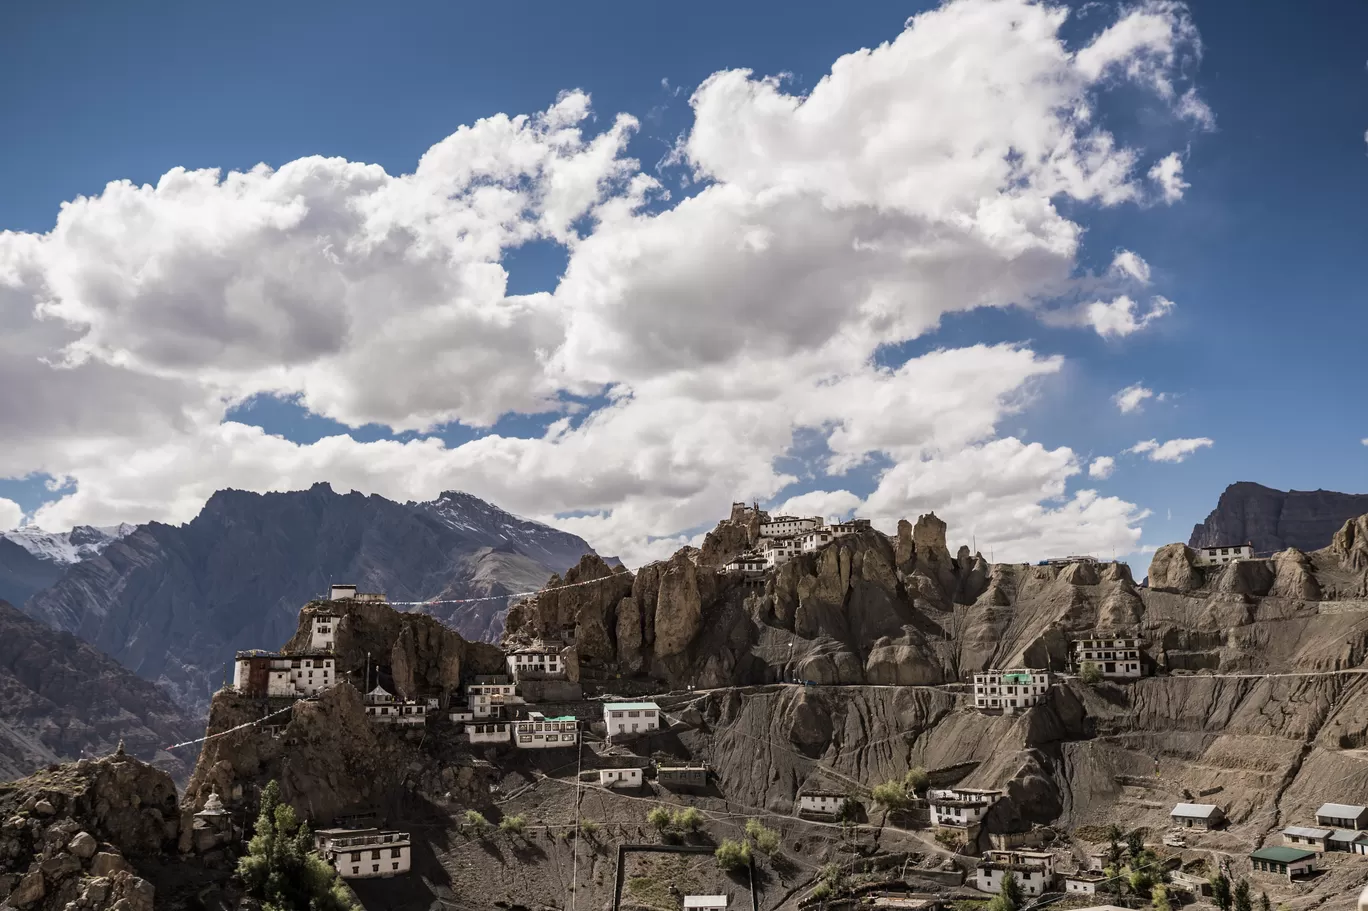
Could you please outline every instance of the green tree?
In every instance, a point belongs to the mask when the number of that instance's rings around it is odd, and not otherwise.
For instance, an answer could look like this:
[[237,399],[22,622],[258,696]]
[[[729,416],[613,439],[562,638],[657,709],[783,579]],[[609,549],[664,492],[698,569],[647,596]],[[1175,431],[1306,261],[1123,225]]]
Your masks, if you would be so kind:
[[778,831],[765,826],[757,819],[748,819],[745,829],[747,835],[759,850],[768,855],[776,852],[780,846],[780,837]]
[[1252,896],[1250,886],[1246,879],[1242,878],[1236,884],[1233,893],[1233,905],[1234,911],[1253,911],[1253,907]]
[[1230,911],[1232,903],[1232,894],[1230,881],[1224,873],[1219,873],[1210,879],[1213,901],[1221,911]]
[[1155,885],[1151,894],[1151,900],[1154,911],[1172,911],[1172,907],[1170,901],[1167,888],[1162,885]]
[[704,822],[704,818],[701,812],[695,807],[687,807],[675,814],[672,821],[675,827],[684,832],[694,833],[701,829]]
[[715,856],[718,866],[725,871],[729,872],[740,869],[749,865],[751,861],[751,850],[748,842],[731,839],[724,839],[715,851]]
[[1143,897],[1151,894],[1155,884],[1153,876],[1144,868],[1128,869],[1130,870],[1127,880],[1128,888],[1132,894]]
[[928,773],[924,767],[918,766],[910,769],[906,774],[904,779],[904,783],[906,790],[914,794],[923,794],[929,787],[930,782]]
[[1145,847],[1143,834],[1137,829],[1129,833],[1126,837],[1126,845],[1129,856],[1134,860],[1139,858]]
[[906,808],[909,804],[908,793],[903,783],[894,781],[890,781],[873,787],[871,791],[871,796],[874,802],[890,810]]
[[526,822],[525,817],[515,814],[503,817],[499,824],[499,829],[511,836],[520,836],[526,831]]
[[264,911],[351,911],[357,907],[351,892],[331,865],[314,851],[313,837],[308,825],[299,820],[293,808],[281,802],[278,783],[272,780],[262,792],[261,808],[246,855],[239,862],[238,873],[250,895],[261,900]]
[[999,893],[989,904],[989,911],[1017,911],[1021,906],[1023,895],[1020,884],[1011,870],[1004,873]]
[[463,816],[463,824],[466,829],[476,836],[483,836],[489,826],[489,822],[483,814],[476,810],[472,809],[468,809]]
[[1094,663],[1090,661],[1084,661],[1080,669],[1079,676],[1081,681],[1088,686],[1095,686],[1101,683],[1103,678],[1100,668]]
[[672,821],[670,812],[666,807],[657,805],[647,815],[647,822],[662,833],[669,829]]
[[832,896],[833,889],[829,883],[824,881],[818,883],[812,890],[809,897],[814,900],[819,901],[824,901]]

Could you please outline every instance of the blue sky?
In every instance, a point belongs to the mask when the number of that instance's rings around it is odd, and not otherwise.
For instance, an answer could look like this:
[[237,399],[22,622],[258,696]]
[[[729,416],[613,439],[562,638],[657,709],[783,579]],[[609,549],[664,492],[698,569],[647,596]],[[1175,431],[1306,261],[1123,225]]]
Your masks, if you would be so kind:
[[[1098,455],[1117,458],[1113,476],[1093,483],[1083,471],[1069,479],[1069,492],[1088,485],[1149,511],[1140,544],[1184,539],[1227,483],[1248,479],[1276,487],[1364,490],[1368,412],[1357,392],[1368,322],[1361,258],[1368,245],[1366,147],[1368,79],[1361,36],[1368,33],[1368,8],[1348,3],[1316,10],[1261,0],[1201,3],[1191,9],[1202,53],[1175,66],[1214,114],[1215,129],[1197,129],[1142,86],[1119,86],[1096,101],[1118,141],[1159,154],[1177,151],[1187,185],[1179,202],[1102,207],[1058,199],[1059,210],[1084,231],[1072,274],[1105,273],[1118,249],[1138,252],[1152,270],[1151,292],[1177,305],[1142,331],[1113,338],[1015,307],[945,314],[936,330],[880,348],[877,359],[890,366],[937,349],[1004,343],[1064,358],[1060,370],[1031,380],[1029,402],[996,420],[996,434],[1073,450],[1082,469]],[[579,88],[593,97],[587,137],[608,129],[619,112],[640,121],[624,150],[672,194],[648,205],[667,209],[704,186],[666,157],[695,123],[688,98],[712,73],[744,66],[758,76],[787,74],[782,90],[797,97],[810,92],[839,56],[897,38],[908,18],[931,4],[710,4],[680,8],[620,3],[567,7],[411,3],[396,11],[358,2],[240,3],[231,8],[134,2],[83,5],[80,16],[37,3],[9,4],[0,15],[0,123],[12,141],[0,144],[0,229],[38,235],[52,230],[62,203],[119,179],[153,184],[169,169],[278,167],[311,154],[377,164],[391,175],[411,173],[425,151],[460,127],[492,115],[543,112],[564,91]],[[484,436],[539,436],[560,413],[507,413],[489,428],[456,421],[425,431],[394,434],[384,425],[319,416],[298,403],[258,394],[228,408],[226,417],[306,445],[340,432],[364,442],[433,436],[452,448]],[[510,296],[555,291],[568,257],[560,243],[536,239],[503,255]],[[56,497],[43,484],[60,460],[35,455],[0,468],[0,493],[29,515]],[[52,515],[97,520],[127,507],[130,519],[184,518],[189,492],[174,504],[122,496]],[[888,459],[876,454],[838,483],[819,476],[782,488],[772,500],[839,486],[864,499],[874,491]],[[1211,439],[1213,444],[1176,463],[1120,454],[1140,440]],[[1063,26],[1066,40],[1083,42],[1126,10],[1092,3]],[[605,512],[615,503],[606,495],[583,503],[507,504],[539,515]],[[1136,383],[1166,396],[1122,415],[1111,397]],[[781,465],[807,465],[827,450],[819,434],[814,444],[778,456]],[[562,393],[588,405],[571,423],[606,403],[600,389]],[[655,537],[699,527],[694,521],[676,528],[632,526]],[[440,484],[498,494],[456,474]],[[93,489],[101,480],[72,471],[77,485]],[[155,433],[131,444],[138,453],[155,444]],[[73,423],[54,415],[54,440]]]

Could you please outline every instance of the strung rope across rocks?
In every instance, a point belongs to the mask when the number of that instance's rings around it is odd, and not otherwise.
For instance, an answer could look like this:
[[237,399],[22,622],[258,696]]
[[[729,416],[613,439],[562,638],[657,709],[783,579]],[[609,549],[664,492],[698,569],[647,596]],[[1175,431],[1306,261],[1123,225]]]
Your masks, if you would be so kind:
[[292,705],[253,721],[245,723],[218,733],[172,745],[161,747],[165,750],[172,750],[200,743],[258,725],[272,718],[292,711],[294,706]]
[[385,601],[388,605],[411,606],[416,606],[438,604],[457,604],[501,600],[526,597],[594,584],[616,578],[616,574],[608,576],[579,582],[558,585],[553,587],[531,591],[467,598],[419,600],[420,601]]

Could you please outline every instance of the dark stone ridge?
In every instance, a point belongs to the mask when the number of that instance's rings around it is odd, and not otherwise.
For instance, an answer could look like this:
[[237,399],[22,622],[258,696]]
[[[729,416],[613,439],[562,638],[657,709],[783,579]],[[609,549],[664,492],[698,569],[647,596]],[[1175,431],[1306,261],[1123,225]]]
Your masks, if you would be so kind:
[[1281,491],[1250,482],[1236,482],[1225,489],[1216,506],[1204,522],[1194,527],[1189,543],[1193,548],[1249,542],[1257,555],[1267,555],[1290,548],[1308,552],[1329,546],[1333,534],[1348,520],[1368,512],[1368,494],[1353,494],[1322,490],[1308,491]]
[[[234,651],[282,642],[293,634],[300,605],[326,592],[329,584],[343,582],[402,601],[485,596],[539,589],[553,573],[565,571],[592,549],[582,539],[508,513],[467,494],[448,492],[431,502],[399,504],[378,496],[338,493],[320,483],[306,491],[266,494],[229,490],[217,492],[193,521],[180,527],[150,522],[110,545],[101,554],[72,566],[56,585],[32,597],[23,608],[30,616],[80,636],[146,679],[162,683],[189,714],[204,716],[212,693],[225,680]],[[436,605],[426,610],[472,639],[493,639],[501,633],[507,601],[493,600],[464,605]]]

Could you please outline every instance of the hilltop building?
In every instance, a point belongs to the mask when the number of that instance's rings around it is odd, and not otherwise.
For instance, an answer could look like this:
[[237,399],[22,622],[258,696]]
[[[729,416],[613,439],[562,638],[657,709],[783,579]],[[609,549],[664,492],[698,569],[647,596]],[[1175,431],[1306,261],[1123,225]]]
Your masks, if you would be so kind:
[[807,517],[801,518],[790,516],[775,516],[760,524],[759,536],[761,540],[797,536],[824,526],[824,520],[819,517]]
[[504,717],[507,705],[522,703],[521,698],[516,695],[516,686],[505,675],[482,675],[474,678],[472,682],[466,685],[467,707],[474,718]]
[[1104,677],[1121,678],[1136,678],[1144,675],[1141,653],[1141,640],[1132,636],[1119,635],[1076,640],[1074,644],[1075,670],[1081,670],[1086,662],[1095,665]]
[[756,575],[763,574],[768,566],[765,554],[761,552],[749,552],[737,556],[724,565],[723,570],[729,572],[742,572],[748,575]]
[[316,652],[332,652],[335,647],[336,626],[339,619],[336,615],[325,613],[319,613],[312,616],[310,648]]
[[377,686],[364,696],[366,716],[371,720],[383,724],[390,724],[406,727],[413,727],[425,724],[426,720],[427,704],[421,701],[397,699],[381,686]]
[[404,874],[411,870],[411,841],[408,833],[375,829],[335,829],[315,831],[315,850],[332,864],[340,876],[346,879],[381,878]]
[[233,688],[238,692],[253,697],[283,697],[298,698],[312,695],[336,683],[335,658],[319,653],[293,655],[257,650],[236,653]]
[[339,601],[348,600],[353,601],[387,603],[387,596],[383,593],[359,593],[356,585],[346,584],[335,584],[330,587],[329,601]]
[[949,827],[964,828],[979,824],[990,808],[1003,796],[1003,791],[969,788],[950,788],[946,789],[932,789],[927,793],[932,825]]
[[1222,545],[1196,548],[1196,556],[1195,563],[1199,566],[1213,566],[1254,558],[1254,551],[1250,543],[1235,545]]
[[991,670],[973,675],[973,686],[976,709],[989,711],[998,710],[1008,714],[1042,703],[1054,681],[1054,675],[1046,670],[1014,669],[1005,671]]
[[659,730],[660,724],[660,708],[653,702],[604,703],[604,717],[608,736],[643,733]]

